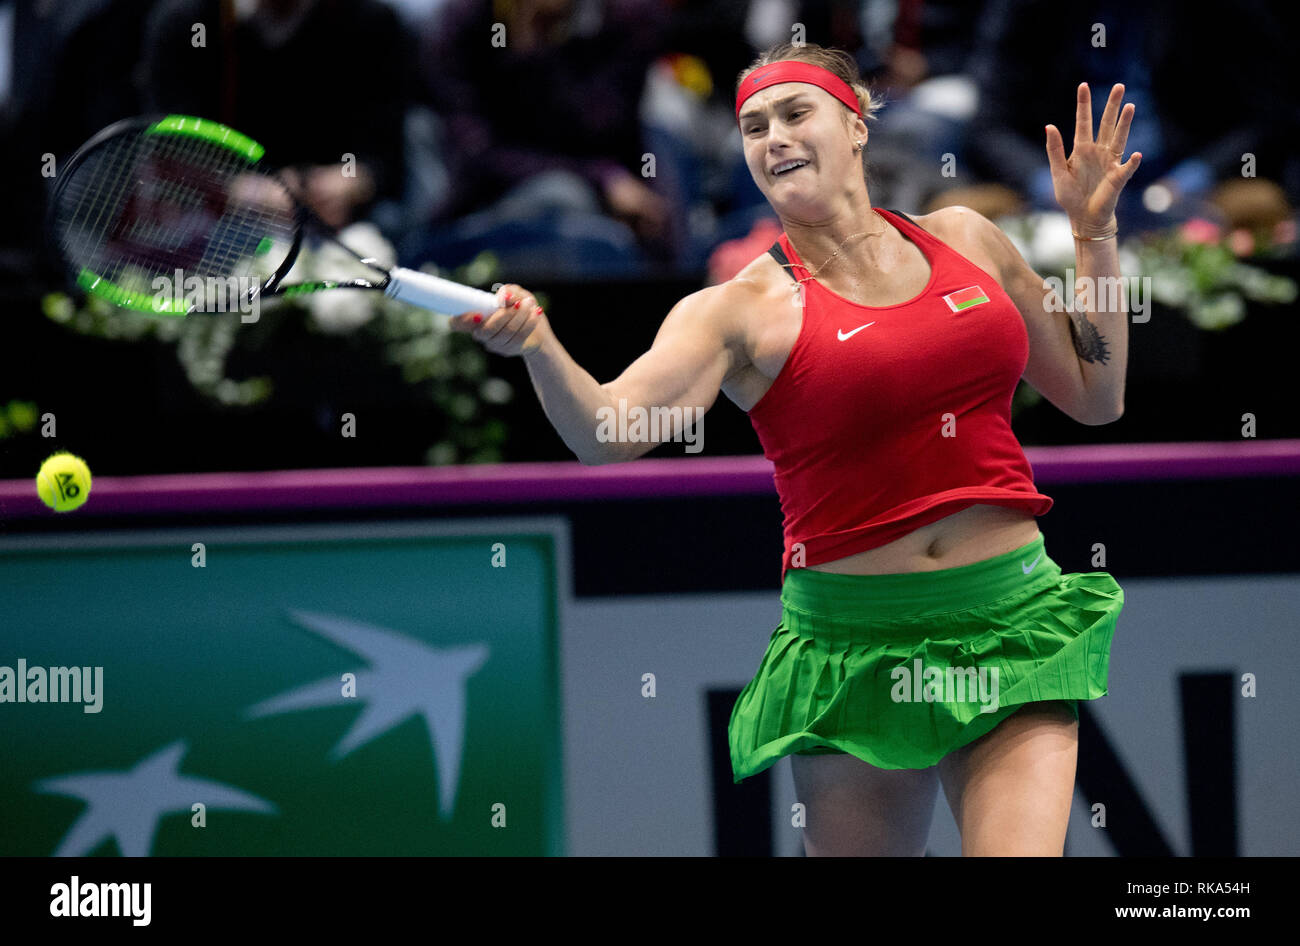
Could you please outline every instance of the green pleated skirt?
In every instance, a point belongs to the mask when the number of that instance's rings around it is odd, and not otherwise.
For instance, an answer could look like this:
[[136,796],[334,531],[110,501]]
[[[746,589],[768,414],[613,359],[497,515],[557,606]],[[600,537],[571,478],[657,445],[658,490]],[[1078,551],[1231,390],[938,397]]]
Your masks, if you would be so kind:
[[734,782],[755,775],[787,754],[849,753],[881,769],[918,769],[932,766],[948,753],[981,737],[1027,702],[1064,701],[1077,714],[1077,701],[1097,699],[1107,693],[1109,651],[1125,592],[1105,571],[1065,574],[1046,553],[1041,533],[1034,541],[1008,553],[965,566],[924,572],[871,575],[842,575],[790,568],[782,587],[782,619],[772,635],[756,675],[740,694],[730,717],[729,736]]

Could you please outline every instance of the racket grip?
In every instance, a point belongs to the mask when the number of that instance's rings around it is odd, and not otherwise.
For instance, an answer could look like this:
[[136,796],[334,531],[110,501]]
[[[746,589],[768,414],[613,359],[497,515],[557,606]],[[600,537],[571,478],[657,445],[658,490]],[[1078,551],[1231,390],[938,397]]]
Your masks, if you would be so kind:
[[495,295],[423,272],[406,268],[398,267],[390,271],[388,284],[385,288],[385,295],[403,302],[447,315],[458,315],[468,312],[479,312],[490,314],[500,307]]

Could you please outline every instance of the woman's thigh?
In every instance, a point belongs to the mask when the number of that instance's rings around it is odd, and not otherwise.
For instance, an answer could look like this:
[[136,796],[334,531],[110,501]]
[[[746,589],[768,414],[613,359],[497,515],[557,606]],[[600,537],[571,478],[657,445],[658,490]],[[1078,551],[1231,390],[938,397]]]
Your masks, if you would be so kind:
[[937,767],[946,797],[960,831],[963,856],[1062,856],[1073,794],[1077,757],[1078,724],[1067,706],[1059,701],[1026,704],[982,737],[942,758]]
[[849,754],[791,755],[797,800],[805,806],[804,844],[808,856],[922,856],[925,851],[939,785],[936,768],[890,770],[877,768]]

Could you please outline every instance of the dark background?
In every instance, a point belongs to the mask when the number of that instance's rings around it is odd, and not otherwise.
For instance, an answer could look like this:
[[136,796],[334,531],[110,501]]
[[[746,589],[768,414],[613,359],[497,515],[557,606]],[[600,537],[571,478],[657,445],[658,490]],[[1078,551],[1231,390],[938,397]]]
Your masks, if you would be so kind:
[[[187,383],[171,346],[148,340],[128,343],[80,336],[42,315],[41,298],[68,285],[40,232],[40,212],[50,183],[39,174],[41,152],[64,154],[103,122],[138,110],[141,70],[157,56],[142,25],[158,3],[85,0],[55,6],[41,0],[0,0],[0,8],[60,20],[79,7],[96,10],[62,47],[29,45],[13,50],[11,99],[0,111],[0,145],[9,195],[0,215],[0,405],[23,400],[57,417],[58,437],[46,440],[35,433],[0,438],[0,478],[28,477],[57,448],[85,455],[97,475],[420,464],[446,422],[439,410],[359,339],[309,333],[298,316],[267,314],[256,346],[240,345],[228,366],[232,378],[274,371],[278,390],[268,405],[227,409],[203,400]],[[1296,306],[1249,305],[1244,321],[1223,331],[1200,331],[1182,313],[1153,306],[1149,323],[1131,325],[1125,416],[1103,428],[1079,425],[1043,399],[1016,412],[1013,427],[1024,445],[1241,439],[1242,414],[1254,414],[1259,439],[1300,437],[1293,385],[1297,330]],[[1161,20],[1163,5],[1096,3],[1070,7],[1070,23],[1107,16],[1117,54],[1132,37],[1152,36],[1153,88],[1180,100],[1160,114],[1174,146],[1195,151],[1199,143],[1250,147],[1254,130],[1262,159],[1297,127],[1295,58],[1269,52],[1291,40],[1264,26],[1291,23],[1293,4],[1178,5],[1178,16]],[[1043,4],[1001,0],[971,5],[903,3],[894,47],[909,43],[925,51],[932,72],[964,71],[993,86],[966,142],[973,167],[999,139],[987,125],[998,113],[1004,134],[1051,119],[1068,130],[1068,108],[1016,100],[1026,72],[1062,44],[1049,22],[1036,33],[1016,18],[1030,8],[1041,23]],[[647,348],[674,302],[708,283],[707,254],[697,254],[647,276],[570,278],[539,273],[527,286],[548,300],[547,314],[567,351],[600,382],[610,381]],[[755,52],[742,37],[748,3],[650,3],[666,16],[654,52],[699,54],[713,72],[715,102],[727,109],[735,74]],[[513,385],[513,401],[488,412],[509,426],[501,460],[572,460],[540,409],[522,361],[490,355],[489,371]],[[891,89],[897,65],[877,57],[858,29],[869,3],[803,2],[790,8],[808,27],[807,39],[852,49],[865,75]],[[759,453],[747,417],[721,395],[705,421],[707,455]],[[335,114],[352,118],[383,97],[382,90],[334,102]],[[1251,264],[1296,279],[1300,262],[1293,252]],[[369,88],[336,62],[317,65],[346,88]],[[357,416],[357,437],[339,437],[339,415],[348,410]],[[288,119],[296,110],[288,98],[262,110]],[[1293,162],[1276,174],[1293,202]],[[664,444],[648,456],[683,456],[683,444]],[[712,199],[722,211],[746,196],[737,192]],[[1051,82],[1067,81],[1069,70],[1053,69]],[[1021,85],[988,77],[1019,74]]]
[[[282,342],[260,356],[276,359],[281,386],[270,406],[249,410],[213,408],[191,391],[170,347],[155,342],[127,343],[79,337],[40,315],[37,300],[11,297],[2,306],[14,319],[0,353],[0,402],[23,393],[58,417],[58,446],[82,452],[102,475],[418,464],[441,419],[435,407],[412,396],[395,371],[367,367],[346,339],[306,335],[282,325]],[[1292,307],[1257,306],[1239,324],[1220,332],[1199,331],[1183,315],[1153,307],[1150,323],[1131,325],[1125,416],[1100,428],[1079,425],[1045,400],[1019,411],[1013,426],[1023,445],[1241,440],[1242,414],[1255,414],[1259,439],[1300,438],[1294,363],[1300,340],[1300,321]],[[600,382],[611,380],[651,344],[659,323],[675,301],[699,286],[685,280],[657,280],[643,283],[538,285],[550,295],[552,325],[568,351]],[[513,383],[516,397],[501,411],[509,426],[507,461],[573,460],[573,456],[545,419],[521,360],[492,357],[491,372]],[[705,456],[762,452],[746,415],[721,394],[705,418]],[[55,447],[39,437],[0,439],[0,478],[29,475]],[[345,410],[357,414],[357,437],[340,438],[337,417]],[[614,315],[600,301],[606,295],[640,300]],[[257,355],[231,363],[236,376],[257,371]],[[646,456],[684,456],[684,444],[663,444]],[[1300,277],[1294,264],[1277,268]]]

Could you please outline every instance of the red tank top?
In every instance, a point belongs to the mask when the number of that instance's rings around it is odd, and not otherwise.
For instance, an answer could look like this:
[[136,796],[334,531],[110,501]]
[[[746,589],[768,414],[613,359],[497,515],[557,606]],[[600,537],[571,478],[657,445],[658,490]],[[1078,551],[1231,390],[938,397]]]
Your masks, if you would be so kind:
[[[812,279],[803,283],[803,320],[795,344],[769,390],[748,413],[766,456],[774,464],[776,486],[784,518],[782,580],[790,567],[820,564],[887,544],[920,527],[978,503],[1020,508],[1041,517],[1054,501],[1035,489],[1030,465],[1010,427],[1010,404],[1029,355],[1028,334],[1018,309],[991,275],[903,216],[880,210],[928,259],[932,273],[925,289],[913,300],[881,308],[854,304]],[[784,232],[776,243],[791,265],[792,279],[809,276]]]

